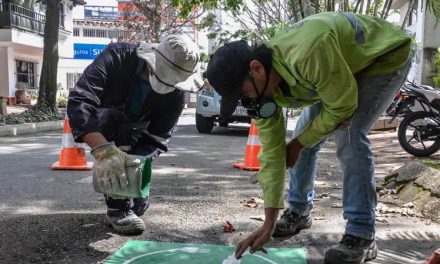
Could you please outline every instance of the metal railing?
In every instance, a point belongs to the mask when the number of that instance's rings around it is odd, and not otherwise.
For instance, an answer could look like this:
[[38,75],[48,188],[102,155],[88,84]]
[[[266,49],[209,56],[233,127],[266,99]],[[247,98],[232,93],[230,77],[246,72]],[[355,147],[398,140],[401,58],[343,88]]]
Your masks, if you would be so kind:
[[44,35],[45,16],[36,12],[32,10],[12,3],[0,3],[0,28],[17,28],[21,30],[39,34],[40,35]]
[[[43,36],[44,35],[45,19],[46,21],[45,15],[35,12],[32,10],[16,4],[10,3],[0,3],[0,28],[16,28],[25,31],[33,33]],[[60,14],[60,29],[64,29],[64,19],[65,15]]]

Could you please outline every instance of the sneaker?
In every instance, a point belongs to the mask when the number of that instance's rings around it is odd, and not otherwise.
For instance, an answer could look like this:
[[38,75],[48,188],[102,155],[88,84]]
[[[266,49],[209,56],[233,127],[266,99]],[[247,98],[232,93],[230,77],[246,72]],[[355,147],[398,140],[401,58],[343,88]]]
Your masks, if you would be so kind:
[[376,241],[374,240],[369,240],[354,236],[353,235],[345,234],[340,242],[338,246],[333,247],[328,250],[325,255],[325,264],[355,264],[366,262],[375,259],[378,251]]
[[149,197],[145,197],[147,198],[137,198],[133,199],[133,207],[131,208],[136,215],[138,216],[142,216],[149,207],[150,205],[149,201]]
[[298,214],[292,211],[288,207],[283,213],[281,217],[277,222],[273,236],[278,236],[276,237],[294,235],[298,234],[300,230],[310,228],[312,224],[312,220],[310,214],[305,216],[301,216]]
[[106,220],[108,225],[113,227],[116,232],[129,235],[134,234],[141,234],[145,229],[145,225],[142,219],[141,219],[131,210],[126,211],[118,209],[113,209],[107,208]]

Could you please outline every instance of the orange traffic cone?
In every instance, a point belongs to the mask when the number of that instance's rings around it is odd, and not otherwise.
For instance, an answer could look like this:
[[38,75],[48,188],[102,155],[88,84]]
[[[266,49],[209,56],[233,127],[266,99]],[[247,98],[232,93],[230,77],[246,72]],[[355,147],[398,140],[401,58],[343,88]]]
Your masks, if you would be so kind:
[[428,261],[427,264],[440,264],[440,248],[434,251],[434,252]]
[[51,169],[56,170],[92,170],[93,166],[93,162],[87,162],[85,151],[84,144],[80,143],[75,143],[73,137],[70,126],[67,116],[65,119],[62,140],[62,147],[59,160],[51,165]]
[[258,160],[257,156],[261,146],[258,135],[258,131],[255,127],[253,121],[251,121],[251,126],[249,132],[244,161],[243,163],[239,163],[237,162],[233,163],[233,166],[240,169],[248,170],[252,171],[256,171],[260,170],[261,166]]

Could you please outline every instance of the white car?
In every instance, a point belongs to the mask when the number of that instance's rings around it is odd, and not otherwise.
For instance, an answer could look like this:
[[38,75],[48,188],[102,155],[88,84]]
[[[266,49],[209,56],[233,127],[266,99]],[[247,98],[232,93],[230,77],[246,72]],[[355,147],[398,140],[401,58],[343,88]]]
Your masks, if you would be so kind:
[[206,82],[204,86],[197,94],[196,121],[196,126],[199,133],[211,133],[212,130],[215,124],[217,124],[222,127],[227,127],[231,123],[237,122],[244,123],[250,123],[251,119],[247,115],[246,109],[239,103],[233,114],[230,118],[224,120],[220,118],[220,106],[221,96]]

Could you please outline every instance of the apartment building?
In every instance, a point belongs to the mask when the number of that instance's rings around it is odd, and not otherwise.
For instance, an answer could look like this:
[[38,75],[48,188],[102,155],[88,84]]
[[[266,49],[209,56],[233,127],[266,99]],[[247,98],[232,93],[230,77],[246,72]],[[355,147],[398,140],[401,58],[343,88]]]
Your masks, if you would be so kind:
[[128,33],[116,28],[115,22],[119,15],[118,10],[118,0],[87,0],[87,5],[77,6],[73,9],[72,16],[72,44],[70,48],[72,55],[67,58],[60,59],[58,67],[58,81],[64,89],[71,89],[74,85],[84,70],[109,43],[117,41],[122,36]]
[[[43,52],[43,41],[45,22],[45,13],[44,6],[38,3],[31,6],[26,6],[18,4],[11,0],[0,0],[0,96],[7,97],[13,102],[15,97],[15,92],[17,88],[38,89],[39,75],[41,71]],[[69,58],[73,56],[73,35],[72,10],[78,1],[67,0],[63,0],[61,4],[61,8],[59,34],[59,52],[60,58]]]
[[[125,8],[131,4],[132,0],[87,0],[86,5],[74,7],[72,15],[73,19],[73,31],[72,35],[73,45],[73,57],[60,59],[58,71],[58,80],[64,88],[69,89],[73,87],[83,71],[109,43],[129,39],[136,33],[121,29],[120,22],[121,14]],[[183,33],[192,37],[198,43],[198,36],[193,27],[187,27],[183,29]]]

